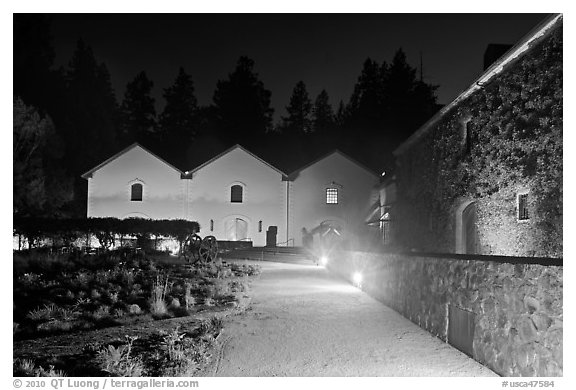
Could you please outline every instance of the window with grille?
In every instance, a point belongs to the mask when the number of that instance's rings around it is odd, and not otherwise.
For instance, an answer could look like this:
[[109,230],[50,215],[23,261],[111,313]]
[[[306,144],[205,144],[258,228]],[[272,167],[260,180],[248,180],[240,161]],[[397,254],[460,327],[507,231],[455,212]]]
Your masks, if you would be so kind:
[[327,188],[326,191],[326,204],[338,204],[338,189],[336,188]]
[[233,185],[231,188],[231,202],[234,203],[242,203],[243,201],[243,189],[241,185]]
[[139,183],[136,183],[131,185],[131,201],[142,201],[143,191],[143,185]]
[[518,220],[529,220],[528,201],[528,194],[526,193],[524,194],[519,194],[518,197]]

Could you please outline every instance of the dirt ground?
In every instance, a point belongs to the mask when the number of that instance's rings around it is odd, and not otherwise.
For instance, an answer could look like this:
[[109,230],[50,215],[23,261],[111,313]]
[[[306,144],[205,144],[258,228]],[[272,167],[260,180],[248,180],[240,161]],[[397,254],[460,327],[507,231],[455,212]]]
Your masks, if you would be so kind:
[[249,310],[239,316],[229,317],[219,338],[218,350],[211,366],[204,372],[205,376],[235,377],[246,376],[418,376],[498,376],[493,372],[347,283],[333,276],[323,268],[305,264],[294,264],[258,262],[262,267],[262,275],[252,284],[252,302]]

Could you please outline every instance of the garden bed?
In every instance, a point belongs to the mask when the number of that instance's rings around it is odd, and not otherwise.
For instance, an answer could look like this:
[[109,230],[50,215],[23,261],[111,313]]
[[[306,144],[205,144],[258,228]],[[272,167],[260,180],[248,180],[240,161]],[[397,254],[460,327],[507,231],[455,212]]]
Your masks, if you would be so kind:
[[77,257],[36,253],[14,254],[14,375],[39,375],[62,374],[78,376],[118,375],[123,376],[189,376],[200,368],[209,355],[208,351],[220,331],[222,314],[236,309],[248,289],[251,278],[259,273],[259,268],[251,265],[221,262],[192,266],[167,255],[146,256],[142,253],[114,251],[96,256]]

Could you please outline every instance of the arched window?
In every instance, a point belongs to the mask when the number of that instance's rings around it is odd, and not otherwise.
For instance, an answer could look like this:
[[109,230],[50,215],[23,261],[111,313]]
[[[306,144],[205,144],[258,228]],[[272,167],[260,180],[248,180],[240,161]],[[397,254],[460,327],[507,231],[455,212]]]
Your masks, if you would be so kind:
[[131,201],[142,201],[143,193],[143,185],[139,183],[136,183],[131,185]]
[[234,203],[242,203],[243,201],[243,187],[240,185],[233,185],[231,188],[231,202]]

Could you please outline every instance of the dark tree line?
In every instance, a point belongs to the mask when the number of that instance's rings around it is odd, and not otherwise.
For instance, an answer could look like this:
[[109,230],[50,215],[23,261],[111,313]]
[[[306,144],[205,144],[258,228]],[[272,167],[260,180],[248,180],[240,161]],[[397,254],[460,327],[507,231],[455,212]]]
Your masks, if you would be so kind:
[[180,66],[172,85],[163,89],[164,109],[158,114],[152,92],[155,86],[144,71],[139,72],[127,85],[121,101],[117,101],[106,65],[98,61],[88,43],[79,40],[68,66],[55,69],[49,18],[41,15],[14,15],[14,215],[54,216],[58,215],[85,216],[86,184],[80,175],[133,142],[139,142],[181,168],[190,169],[236,143],[244,145],[272,163],[289,172],[320,154],[337,147],[375,169],[389,169],[393,164],[390,151],[437,110],[435,87],[416,79],[416,70],[409,65],[403,52],[399,49],[390,65],[366,59],[349,101],[340,103],[335,111],[325,88],[315,97],[310,96],[303,81],[297,82],[279,124],[273,121],[272,94],[259,78],[254,61],[247,57],[240,57],[233,71],[224,79],[217,82],[211,104],[203,107],[198,105],[192,76]]

